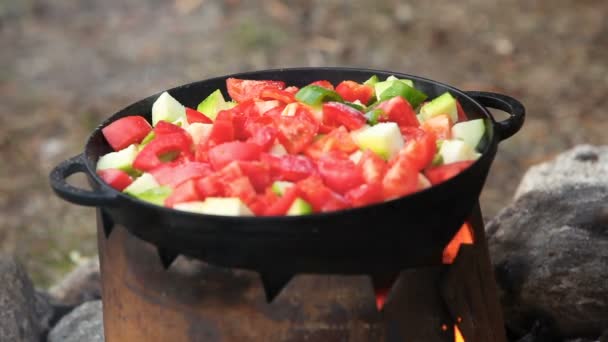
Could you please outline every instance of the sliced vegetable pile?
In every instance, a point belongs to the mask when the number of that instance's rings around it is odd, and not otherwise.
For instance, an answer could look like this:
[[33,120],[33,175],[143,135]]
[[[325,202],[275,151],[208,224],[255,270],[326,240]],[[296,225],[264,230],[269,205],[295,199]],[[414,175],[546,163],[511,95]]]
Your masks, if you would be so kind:
[[255,215],[259,216],[298,215],[364,206],[401,197],[449,179],[470,165],[480,155],[477,151],[486,131],[483,119],[468,120],[457,100],[448,92],[428,102],[427,95],[415,88],[412,81],[390,77],[383,81],[374,76],[362,84],[347,80],[334,87],[329,81],[321,80],[300,88],[287,85],[282,81],[227,79],[227,89],[232,101],[227,103],[219,89],[210,94],[194,109],[185,107],[165,91],[152,106],[152,125],[143,116],[127,116],[113,122],[101,131],[114,151],[101,157],[97,165],[97,172],[109,185],[139,199],[179,210],[218,215]]

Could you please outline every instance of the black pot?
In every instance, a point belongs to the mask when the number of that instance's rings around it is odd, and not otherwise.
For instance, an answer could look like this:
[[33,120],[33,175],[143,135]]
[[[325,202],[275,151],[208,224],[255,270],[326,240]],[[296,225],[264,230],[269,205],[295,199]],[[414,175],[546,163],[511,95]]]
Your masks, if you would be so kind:
[[[303,86],[315,80],[326,79],[335,84],[343,80],[364,81],[374,74],[382,78],[390,75],[413,80],[416,86],[433,98],[448,90],[457,98],[470,118],[485,118],[487,128],[487,143],[482,155],[472,166],[448,181],[420,192],[383,203],[355,209],[293,217],[231,217],[207,215],[184,212],[153,205],[128,196],[108,186],[95,174],[96,162],[101,155],[112,151],[102,135],[101,128],[122,117],[137,114],[150,118],[152,105],[159,93],[133,104],[113,115],[93,131],[86,144],[84,153],[62,162],[50,174],[51,186],[60,197],[76,204],[100,207],[109,231],[112,222],[120,223],[136,236],[157,246],[166,255],[182,254],[222,266],[253,269],[278,274],[307,273],[371,273],[400,270],[405,268],[440,264],[443,249],[475,207],[497,149],[498,142],[511,136],[522,127],[525,110],[520,102],[508,96],[483,92],[464,92],[445,84],[411,75],[383,71],[345,68],[297,68],[259,71],[225,76],[188,84],[169,90],[170,94],[187,107],[195,107],[209,93],[218,88],[226,95],[225,80],[229,77],[249,79],[272,79],[285,81],[289,85]],[[76,188],[66,183],[66,177],[78,172],[86,173],[90,181],[93,191]],[[486,106],[510,113],[510,119],[496,123]]]

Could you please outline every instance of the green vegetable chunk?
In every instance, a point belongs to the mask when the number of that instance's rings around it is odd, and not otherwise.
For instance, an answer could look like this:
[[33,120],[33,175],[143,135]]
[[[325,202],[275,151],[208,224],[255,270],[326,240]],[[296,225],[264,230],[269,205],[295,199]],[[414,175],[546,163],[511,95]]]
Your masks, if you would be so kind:
[[400,81],[392,81],[392,84],[378,95],[377,91],[378,98],[380,102],[386,100],[390,99],[396,96],[400,96],[407,100],[411,105],[414,108],[418,107],[428,96],[416,89]]
[[317,106],[325,102],[333,101],[340,102],[344,101],[340,95],[334,91],[319,86],[313,85],[309,85],[302,88],[296,93],[295,98],[300,102],[313,106]]
[[304,200],[300,198],[296,198],[288,210],[287,213],[288,216],[301,215],[310,214],[313,212],[312,207],[309,203]]
[[237,103],[226,102],[220,90],[218,89],[212,93],[208,96],[198,105],[197,110],[202,113],[208,117],[214,121],[219,111],[230,108],[234,107]]
[[369,125],[376,125],[379,121],[379,120],[385,113],[383,109],[378,108],[370,111],[365,114],[365,116]]

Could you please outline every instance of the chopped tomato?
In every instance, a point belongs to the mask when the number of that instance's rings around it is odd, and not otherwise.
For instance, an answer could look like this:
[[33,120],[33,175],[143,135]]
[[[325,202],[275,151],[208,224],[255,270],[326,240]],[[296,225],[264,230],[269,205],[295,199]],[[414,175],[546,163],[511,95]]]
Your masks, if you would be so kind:
[[387,163],[379,156],[375,153],[370,150],[365,150],[357,166],[359,168],[364,179],[367,184],[381,183],[383,179],[387,169]]
[[368,104],[374,93],[374,89],[370,86],[357,83],[353,81],[348,80],[340,83],[336,88],[336,92],[346,101],[352,102],[359,101],[364,104]]
[[359,207],[381,202],[383,201],[383,188],[381,183],[372,183],[370,184],[363,184],[347,192],[345,196],[346,200],[354,207]]
[[133,163],[133,167],[142,171],[149,171],[160,166],[164,163],[160,158],[162,155],[175,154],[178,156],[187,154],[191,155],[190,147],[193,142],[188,134],[177,133],[161,135],[154,139],[139,152]]
[[235,136],[234,131],[234,126],[232,120],[218,119],[216,116],[211,132],[207,141],[207,145],[210,147],[223,143],[233,141]]
[[388,200],[400,197],[415,192],[418,186],[418,171],[416,170],[407,156],[399,155],[389,167],[382,182],[384,198]]
[[382,115],[379,119],[380,122],[385,122],[390,121],[395,122],[401,127],[412,126],[416,127],[420,125],[417,118],[415,112],[409,102],[407,102],[404,98],[400,96],[396,96],[379,104],[376,108],[384,110],[385,115]]
[[330,90],[334,90],[334,87],[332,83],[326,80],[319,80],[308,84],[310,85],[314,85],[322,87]]
[[399,153],[399,155],[404,155],[409,159],[413,167],[418,171],[423,169],[430,164],[437,151],[436,139],[433,133],[414,127],[403,127],[401,130],[405,140],[405,146]]
[[351,153],[357,150],[358,146],[355,144],[347,130],[342,125],[336,129],[331,130],[328,134],[314,141],[304,152],[305,154],[314,159],[318,159],[325,154],[332,151],[339,151],[347,153]]
[[263,192],[272,182],[270,171],[270,166],[264,163],[257,161],[240,161],[239,165],[244,175],[245,175],[250,179],[251,183],[257,192]]
[[292,93],[287,91],[274,88],[266,88],[261,91],[260,98],[264,100],[277,100],[283,103],[287,104],[295,102],[295,95]]
[[363,113],[345,104],[337,102],[329,102],[323,104],[323,116],[324,124],[333,127],[344,126],[350,130],[355,130],[363,127],[366,123],[366,119]]
[[202,200],[196,188],[196,181],[192,179],[182,183],[178,186],[174,188],[171,194],[165,201],[165,206],[172,207],[178,203],[188,202]]
[[165,121],[159,121],[153,129],[156,136],[160,136],[165,135],[177,133],[180,134],[186,134],[185,130],[179,126]]
[[279,196],[277,200],[268,207],[264,212],[264,216],[274,216],[285,215],[294,201],[299,195],[299,191],[297,187],[293,186],[286,190],[283,196]]
[[455,176],[467,168],[475,162],[473,161],[460,161],[462,162],[457,162],[443,165],[427,169],[424,173],[427,178],[428,178],[432,185],[438,184],[447,180]]
[[186,107],[186,114],[188,123],[192,124],[197,122],[200,123],[213,123],[213,121],[205,115],[203,113],[199,112],[196,110]]
[[277,129],[272,126],[265,126],[255,131],[251,137],[246,141],[249,143],[255,144],[260,147],[261,151],[268,151],[273,145],[276,139],[277,134]]
[[458,121],[461,122],[466,121],[468,120],[467,116],[458,100],[456,100],[457,109],[458,117]]
[[209,149],[208,155],[210,163],[214,170],[219,170],[233,161],[244,161],[257,160],[260,158],[261,148],[255,144],[238,141],[232,141],[215,146]]
[[141,142],[152,129],[152,128],[145,118],[138,116],[129,116],[118,119],[102,129],[102,133],[112,148],[116,151],[122,150],[132,144]]
[[285,89],[285,83],[281,81],[267,80],[247,80],[232,78],[228,78],[226,81],[227,89],[228,93],[233,100],[240,103],[241,102],[252,99],[259,98],[262,91],[267,88],[281,89]]
[[265,192],[257,196],[257,198],[249,204],[249,207],[254,214],[258,216],[264,216],[267,209],[280,198],[269,186]]
[[205,177],[212,173],[212,170],[209,164],[197,162],[189,162],[176,164],[170,163],[164,164],[150,171],[150,172],[159,184],[174,187],[188,180],[192,179]]
[[132,178],[125,172],[121,170],[115,169],[104,169],[96,172],[100,177],[105,182],[113,188],[119,191],[123,191],[127,187],[133,182]]
[[315,165],[308,157],[301,155],[286,155],[279,157],[267,154],[262,154],[261,159],[262,162],[267,164],[270,166],[271,174],[273,179],[289,181],[295,182],[305,178],[317,172]]
[[227,165],[220,170],[206,177],[196,181],[196,187],[200,197],[206,197],[216,196],[235,197],[239,197],[243,202],[247,204],[255,200],[256,196],[255,190],[248,177],[245,176],[239,165],[239,162],[235,161]]
[[435,116],[424,121],[421,126],[422,129],[433,134],[439,140],[451,139],[451,131],[452,123],[449,116],[445,114]]
[[[257,110],[256,116],[261,115],[272,109],[283,105],[280,102],[276,100],[269,100],[267,101],[255,101],[256,112]],[[248,119],[250,118],[249,116]]]
[[364,183],[364,179],[360,171],[356,166],[354,162],[347,157],[344,158],[336,154],[330,154],[320,158],[317,164],[318,166],[319,172],[324,182],[329,188],[341,194],[344,194],[350,190]]
[[287,151],[292,154],[296,154],[304,150],[312,141],[318,130],[318,125],[306,107],[302,106],[298,106],[294,116],[289,116],[281,115],[275,118],[275,123],[278,130],[278,138],[282,145],[284,145]]
[[313,175],[297,183],[297,186],[304,200],[311,204],[315,212],[326,212],[348,208],[348,202],[341,196],[333,191],[323,184],[323,180],[317,175]]

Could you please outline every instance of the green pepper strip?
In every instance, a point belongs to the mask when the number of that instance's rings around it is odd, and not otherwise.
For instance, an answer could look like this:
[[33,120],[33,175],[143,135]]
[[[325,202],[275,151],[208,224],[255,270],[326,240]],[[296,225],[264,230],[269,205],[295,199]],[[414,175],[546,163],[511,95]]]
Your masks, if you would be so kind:
[[313,106],[319,105],[324,102],[334,101],[339,102],[343,102],[342,98],[339,94],[332,90],[327,89],[319,86],[313,85],[309,85],[302,88],[296,93],[295,98],[300,102]]
[[383,91],[380,95],[379,101],[381,102],[392,98],[396,96],[401,96],[409,102],[413,108],[417,107],[428,97],[427,95],[412,87],[411,87],[404,83],[399,81],[395,81],[390,87]]
[[367,123],[373,126],[374,125],[378,123],[380,117],[384,115],[385,114],[384,110],[378,108],[370,111],[365,114],[366,120],[367,118]]

